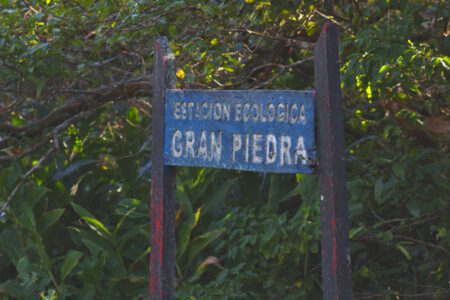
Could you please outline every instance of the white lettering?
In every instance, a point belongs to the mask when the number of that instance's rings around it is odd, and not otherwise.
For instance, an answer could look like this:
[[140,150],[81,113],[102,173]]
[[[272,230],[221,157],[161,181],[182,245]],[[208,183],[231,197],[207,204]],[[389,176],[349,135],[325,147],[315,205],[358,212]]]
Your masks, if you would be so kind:
[[272,122],[274,120],[275,116],[275,107],[273,103],[269,103],[267,106],[267,118],[269,122]]
[[216,102],[214,105],[213,114],[215,120],[219,120],[221,116],[222,112],[222,105],[221,107],[220,103]]
[[218,135],[217,140],[213,131],[211,131],[210,136],[210,160],[215,159],[216,161],[220,161],[221,157],[222,146],[221,141],[222,132],[220,131],[218,131]]
[[247,122],[249,120],[250,116],[250,107],[249,103],[244,103],[243,110],[243,118],[244,122]]
[[245,162],[248,162],[249,156],[249,134],[246,134],[245,137],[245,158],[244,156]]
[[283,166],[284,164],[284,158],[286,155],[286,164],[288,165],[292,164],[292,163],[289,151],[290,151],[291,144],[291,140],[290,136],[284,135],[282,135],[280,139],[280,166]]
[[200,157],[201,154],[205,160],[206,159],[208,158],[207,149],[207,139],[205,130],[201,130],[201,134],[197,151],[197,157]]
[[235,158],[236,152],[240,150],[242,146],[242,139],[240,134],[234,133],[232,135],[233,139],[232,146],[232,156],[231,161],[234,162],[235,160]]
[[297,144],[295,150],[294,161],[294,165],[297,165],[298,159],[299,156],[303,164],[306,164],[307,160],[307,153],[304,146],[304,141],[303,136],[299,135],[297,140]]
[[[201,108],[203,120],[207,120],[208,118],[208,104],[207,102],[203,102],[201,105]],[[206,112],[205,110],[206,108]]]
[[306,115],[304,105],[301,105],[300,108],[299,116],[298,120],[304,124],[306,123]]
[[240,121],[242,117],[242,104],[240,103],[236,103],[235,106],[235,119],[236,121]]
[[289,110],[289,115],[291,124],[294,124],[297,120],[297,114],[293,111],[296,111],[298,108],[296,103],[294,103],[290,105]]
[[284,117],[285,115],[284,121],[287,123],[289,119],[289,104],[287,103],[285,103],[285,110]]
[[181,118],[180,117],[180,102],[175,102],[174,114],[174,118],[177,119]]
[[188,109],[189,115],[189,119],[192,120],[193,118],[192,114],[194,106],[194,102],[188,102]]
[[253,134],[252,137],[252,162],[255,163],[261,163],[262,161],[262,157],[257,155],[257,152],[262,150],[261,142],[262,140],[262,134]]
[[223,116],[222,114],[223,120],[229,121],[230,120],[230,116],[231,104],[227,102],[228,103],[224,103],[222,108],[223,110]]
[[251,118],[253,122],[257,121],[259,116],[259,112],[257,103],[252,103],[251,108]]
[[185,131],[185,157],[187,157],[189,156],[189,152],[191,153],[191,157],[195,158],[194,145],[195,139],[195,135],[193,131],[189,130]]
[[279,122],[283,122],[284,118],[284,104],[282,103],[278,103],[277,106],[277,121]]
[[186,119],[187,113],[186,106],[186,102],[183,101],[181,104],[181,117],[183,120]]
[[211,102],[209,102],[208,105],[209,105],[208,118],[208,119],[212,119],[212,114],[213,106]]
[[[267,164],[274,163],[276,159],[277,153],[277,144],[275,135],[271,134],[268,134],[266,137],[266,162]],[[272,147],[272,151],[271,149]]]
[[172,135],[171,149],[172,151],[173,156],[177,158],[181,156],[182,152],[182,146],[181,141],[177,141],[178,138],[180,140],[182,137],[181,131],[179,130],[175,130]]
[[200,104],[197,101],[195,104],[195,118],[196,120],[200,120],[202,119],[201,110]]
[[261,115],[261,122],[266,122],[266,116],[264,114],[262,103],[259,104],[259,108]]

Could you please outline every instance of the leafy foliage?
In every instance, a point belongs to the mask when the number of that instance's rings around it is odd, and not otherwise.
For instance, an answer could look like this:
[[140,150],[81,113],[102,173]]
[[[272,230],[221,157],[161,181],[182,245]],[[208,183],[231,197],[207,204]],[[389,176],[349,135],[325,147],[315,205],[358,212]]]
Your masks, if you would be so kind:
[[[361,299],[448,298],[450,274],[449,183],[450,166],[448,150],[450,143],[449,79],[450,53],[448,4],[443,1],[270,1],[251,0],[231,1],[160,1],[84,0],[75,2],[30,0],[26,1],[0,1],[0,223],[0,299],[140,299],[148,296],[149,225],[152,38],[158,35],[168,35],[176,56],[179,88],[222,89],[313,89],[313,49],[323,23],[335,22],[340,26],[342,79],[345,119],[348,199],[354,296]],[[293,176],[179,167],[177,177],[177,297],[181,299],[237,299],[250,298],[315,299],[321,297],[320,229],[316,177],[300,175]]]

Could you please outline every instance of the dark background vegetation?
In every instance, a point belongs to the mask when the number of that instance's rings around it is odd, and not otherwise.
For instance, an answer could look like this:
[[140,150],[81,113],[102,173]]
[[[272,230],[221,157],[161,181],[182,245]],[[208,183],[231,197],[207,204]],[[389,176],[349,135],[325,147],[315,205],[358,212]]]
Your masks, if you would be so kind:
[[[212,89],[314,89],[313,56],[314,44],[325,21],[338,24],[340,32],[341,76],[344,102],[348,198],[354,299],[448,299],[450,293],[449,160],[450,120],[449,96],[450,54],[449,3],[437,0],[423,1],[411,0],[235,1],[195,0],[166,1],[84,0],[75,1],[1,0],[0,5],[0,299],[141,299],[148,296],[149,266],[149,215],[153,37],[167,35],[177,58],[179,88]],[[177,177],[177,295],[178,299],[318,299],[322,298],[320,240],[317,177],[304,175],[281,175],[179,167]]]

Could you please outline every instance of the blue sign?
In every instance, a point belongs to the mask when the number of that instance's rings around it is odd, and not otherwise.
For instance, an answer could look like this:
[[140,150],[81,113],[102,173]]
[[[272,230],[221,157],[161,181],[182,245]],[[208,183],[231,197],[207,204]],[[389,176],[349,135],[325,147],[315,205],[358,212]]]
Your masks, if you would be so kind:
[[165,104],[164,165],[210,167],[265,172],[288,173],[313,173],[316,155],[316,149],[314,131],[314,92],[285,90],[225,91],[195,90],[167,90]]

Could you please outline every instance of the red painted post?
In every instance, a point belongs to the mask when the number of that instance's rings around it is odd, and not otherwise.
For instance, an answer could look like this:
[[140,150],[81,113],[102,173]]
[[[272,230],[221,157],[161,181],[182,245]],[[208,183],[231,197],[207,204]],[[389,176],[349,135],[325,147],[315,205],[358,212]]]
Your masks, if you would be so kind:
[[175,58],[169,43],[165,37],[159,37],[154,40],[154,59],[152,117],[152,176],[151,199],[151,241],[150,264],[150,299],[159,300],[167,300],[175,298],[175,197],[175,167],[164,166],[163,154],[164,138],[164,101],[167,88],[176,88],[176,67]]
[[343,112],[340,86],[338,32],[336,24],[326,24],[323,29],[316,45],[315,54],[316,116],[317,141],[319,165],[319,178],[322,233],[322,267],[323,299],[330,300],[346,300],[352,298],[352,288],[348,231],[345,170]]

